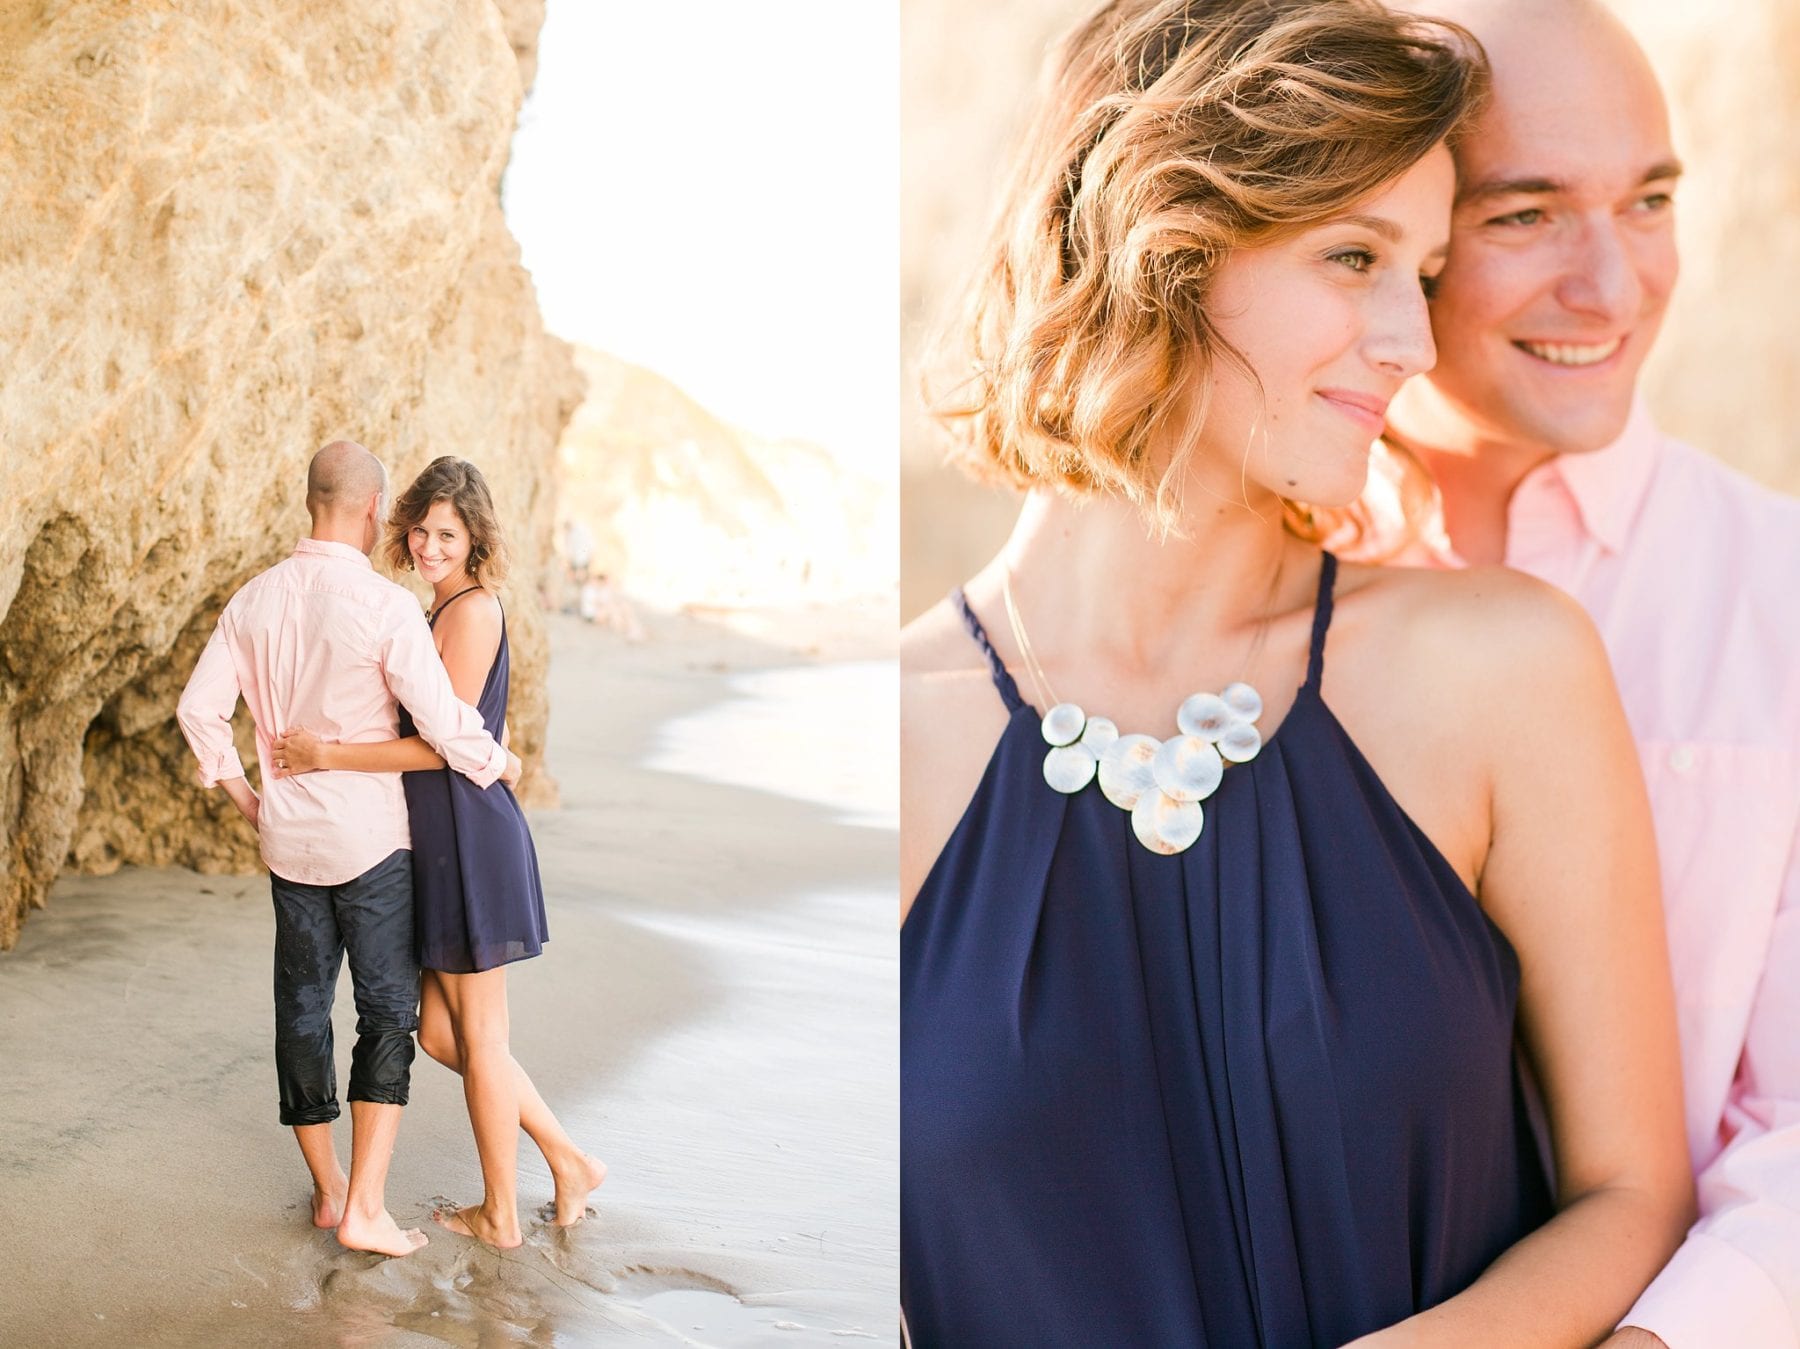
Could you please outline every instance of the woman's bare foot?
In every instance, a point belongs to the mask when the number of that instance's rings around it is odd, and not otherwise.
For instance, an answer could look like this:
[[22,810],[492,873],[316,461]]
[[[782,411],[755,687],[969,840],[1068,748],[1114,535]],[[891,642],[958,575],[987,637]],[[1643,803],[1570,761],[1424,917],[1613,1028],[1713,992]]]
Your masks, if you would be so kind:
[[608,1170],[604,1163],[584,1153],[577,1153],[572,1163],[566,1168],[552,1168],[555,1185],[555,1225],[567,1227],[580,1222],[585,1215],[589,1195],[603,1183]]
[[400,1230],[389,1213],[384,1210],[372,1217],[345,1212],[337,1228],[337,1241],[346,1248],[402,1258],[427,1244],[429,1240],[419,1228]]
[[469,1237],[500,1249],[515,1248],[522,1244],[522,1234],[515,1213],[509,1222],[491,1216],[480,1205],[458,1209],[441,1209],[433,1214],[435,1221],[453,1233]]
[[339,1226],[345,1209],[347,1196],[347,1180],[340,1175],[337,1184],[329,1190],[320,1189],[315,1182],[311,1205],[313,1226],[329,1230]]

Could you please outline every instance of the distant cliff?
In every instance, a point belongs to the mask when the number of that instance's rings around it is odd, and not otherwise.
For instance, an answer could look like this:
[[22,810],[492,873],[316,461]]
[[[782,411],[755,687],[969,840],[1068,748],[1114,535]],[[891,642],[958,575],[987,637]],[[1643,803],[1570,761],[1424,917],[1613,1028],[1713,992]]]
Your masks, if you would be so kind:
[[[594,537],[593,567],[617,577],[636,597],[660,604],[785,605],[889,592],[895,580],[895,548],[892,491],[840,464],[829,452],[805,442],[763,439],[726,424],[659,375],[597,351],[577,347],[577,362],[586,380],[587,397],[564,433],[560,458],[559,517],[580,519]],[[872,434],[891,438],[891,429],[872,426]]]
[[545,334],[532,285],[501,215],[497,192],[543,12],[542,0],[328,0],[286,5],[226,0],[200,5],[70,0],[0,9],[0,435],[0,860],[0,949],[66,864],[101,872],[128,861],[236,870],[255,866],[254,839],[218,792],[202,792],[172,718],[175,699],[226,598],[305,533],[303,470],[315,448],[338,435],[361,440],[386,461],[398,486],[439,453],[465,454],[488,472],[520,560],[509,596],[515,645],[513,740],[530,765],[541,765],[546,650],[535,582],[550,552],[555,443],[582,391],[567,346]]

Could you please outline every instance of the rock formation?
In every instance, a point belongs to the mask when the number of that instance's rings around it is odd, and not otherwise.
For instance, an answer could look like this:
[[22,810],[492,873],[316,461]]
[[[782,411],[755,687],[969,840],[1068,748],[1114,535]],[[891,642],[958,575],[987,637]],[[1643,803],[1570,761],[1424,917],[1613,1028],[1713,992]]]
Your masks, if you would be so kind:
[[[240,870],[256,867],[254,840],[219,792],[202,792],[172,717],[174,701],[226,598],[249,576],[285,555],[305,530],[304,465],[320,443],[344,435],[369,445],[401,484],[438,453],[466,454],[488,472],[518,560],[508,597],[515,647],[512,735],[541,791],[547,649],[537,592],[551,540],[554,445],[582,389],[566,346],[547,335],[497,200],[542,0],[339,0],[301,5],[225,0],[176,5],[67,0],[0,7],[0,370],[0,822],[0,949],[67,863],[94,872],[129,862]],[[240,748],[250,757],[248,716],[239,710]]]
[[[1793,146],[1800,124],[1800,9],[1788,0],[1743,0],[1722,10],[1664,0],[1614,0],[1614,8],[1641,40],[1670,98],[1677,152],[1687,165],[1686,181],[1677,195],[1684,274],[1642,386],[1661,424],[1772,486],[1800,493],[1800,454],[1792,428],[1800,411],[1800,387],[1792,378],[1793,353],[1800,348],[1800,310],[1772,298],[1790,293],[1789,280],[1800,282],[1800,175],[1793,172]],[[910,619],[993,555],[1017,509],[1010,495],[975,486],[938,466],[940,443],[919,409],[915,368],[923,333],[969,266],[987,221],[1001,160],[1017,134],[1045,48],[1093,0],[992,0],[976,8],[948,0],[910,0],[902,8],[902,318],[903,326],[902,513],[902,615]]]

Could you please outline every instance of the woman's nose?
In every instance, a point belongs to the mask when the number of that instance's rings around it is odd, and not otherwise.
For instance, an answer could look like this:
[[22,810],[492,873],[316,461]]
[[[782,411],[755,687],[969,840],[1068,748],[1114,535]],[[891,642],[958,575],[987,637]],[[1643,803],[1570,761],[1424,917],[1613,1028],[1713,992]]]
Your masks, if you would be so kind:
[[1397,280],[1382,300],[1373,318],[1365,349],[1368,360],[1383,372],[1403,380],[1430,369],[1436,364],[1436,349],[1425,295],[1415,279],[1409,277]]

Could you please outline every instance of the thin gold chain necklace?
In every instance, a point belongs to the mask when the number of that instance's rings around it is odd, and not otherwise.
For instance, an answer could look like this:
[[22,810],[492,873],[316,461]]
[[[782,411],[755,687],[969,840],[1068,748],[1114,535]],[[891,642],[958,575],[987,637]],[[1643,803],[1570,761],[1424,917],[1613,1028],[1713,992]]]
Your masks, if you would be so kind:
[[[1261,751],[1262,737],[1256,725],[1264,710],[1260,694],[1241,678],[1219,693],[1197,692],[1182,702],[1175,718],[1179,734],[1164,741],[1144,734],[1121,735],[1115,722],[1103,716],[1090,717],[1076,704],[1057,700],[1030,642],[1013,592],[1011,568],[1002,570],[1003,598],[1015,642],[1045,711],[1040,728],[1049,748],[1042,767],[1047,784],[1059,792],[1073,795],[1097,779],[1105,799],[1131,814],[1134,834],[1144,846],[1163,855],[1182,852],[1198,839],[1205,823],[1201,802],[1218,790],[1226,764],[1249,762]],[[1266,640],[1284,560],[1278,557],[1267,600],[1242,671],[1253,668]]]

